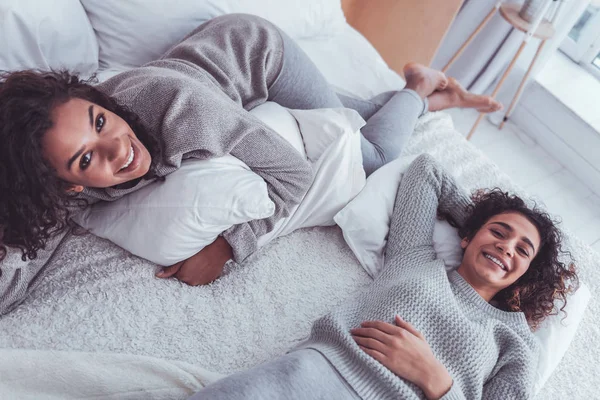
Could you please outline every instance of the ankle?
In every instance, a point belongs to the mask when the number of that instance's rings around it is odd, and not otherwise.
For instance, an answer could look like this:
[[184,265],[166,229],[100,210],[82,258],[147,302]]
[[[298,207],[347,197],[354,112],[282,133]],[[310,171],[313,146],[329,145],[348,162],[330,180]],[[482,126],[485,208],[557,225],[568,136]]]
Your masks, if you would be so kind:
[[423,99],[427,98],[430,93],[428,93],[429,87],[428,89],[427,84],[424,79],[418,78],[420,79],[414,79],[414,77],[410,77],[413,78],[406,81],[405,89],[409,89],[413,91],[418,94],[421,99]]

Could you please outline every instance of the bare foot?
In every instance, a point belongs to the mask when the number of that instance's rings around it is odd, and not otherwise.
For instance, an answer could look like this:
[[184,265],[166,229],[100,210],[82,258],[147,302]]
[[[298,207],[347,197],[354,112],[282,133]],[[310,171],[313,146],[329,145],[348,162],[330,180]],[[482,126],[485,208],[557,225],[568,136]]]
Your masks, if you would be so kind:
[[406,81],[406,89],[412,89],[423,98],[427,97],[437,90],[444,90],[448,84],[448,80],[444,73],[414,62],[410,62],[404,66],[403,70]]
[[503,108],[502,104],[495,100],[490,96],[478,95],[469,92],[454,78],[449,78],[446,89],[435,92],[428,97],[429,105],[429,111],[438,111],[451,108],[473,108],[482,113],[488,113],[498,111]]

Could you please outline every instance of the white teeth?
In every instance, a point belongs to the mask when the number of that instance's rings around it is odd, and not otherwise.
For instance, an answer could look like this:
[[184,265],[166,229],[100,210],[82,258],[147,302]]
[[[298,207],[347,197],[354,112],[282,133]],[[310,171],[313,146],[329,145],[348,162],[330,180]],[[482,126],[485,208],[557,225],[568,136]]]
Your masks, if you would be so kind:
[[487,254],[484,255],[484,256],[489,259],[491,260],[498,265],[504,270],[506,271],[507,269],[502,262],[494,257]]
[[120,170],[122,170],[126,168],[130,165],[134,158],[134,152],[133,147],[131,147],[130,152],[130,154],[126,162],[121,168]]

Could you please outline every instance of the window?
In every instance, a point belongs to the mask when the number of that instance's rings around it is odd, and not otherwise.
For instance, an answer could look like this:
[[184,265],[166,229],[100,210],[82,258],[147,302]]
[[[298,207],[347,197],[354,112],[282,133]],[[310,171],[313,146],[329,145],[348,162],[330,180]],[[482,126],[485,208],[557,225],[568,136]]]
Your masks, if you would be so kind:
[[560,49],[569,57],[600,79],[600,0],[592,0],[590,4],[584,12],[561,45]]

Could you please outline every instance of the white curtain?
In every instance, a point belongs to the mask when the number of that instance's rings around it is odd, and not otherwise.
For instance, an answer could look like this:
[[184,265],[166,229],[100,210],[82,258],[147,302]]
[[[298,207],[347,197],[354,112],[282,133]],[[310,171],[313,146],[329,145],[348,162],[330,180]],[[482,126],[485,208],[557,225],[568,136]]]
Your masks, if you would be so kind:
[[[488,23],[449,70],[447,74],[455,77],[468,89],[477,93],[490,92],[521,44],[525,34],[513,28],[498,13]],[[481,22],[498,1],[496,0],[465,0],[463,5],[444,40],[431,66],[442,69],[450,59]],[[560,13],[555,23],[556,35],[547,42],[543,51],[540,55],[531,76],[535,76],[558,47],[585,9],[590,0],[563,0]],[[505,104],[509,103],[517,88],[539,45],[539,39],[532,39],[520,57],[519,61],[497,97]]]

